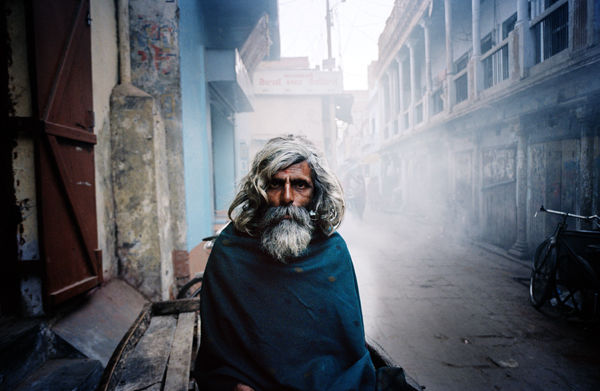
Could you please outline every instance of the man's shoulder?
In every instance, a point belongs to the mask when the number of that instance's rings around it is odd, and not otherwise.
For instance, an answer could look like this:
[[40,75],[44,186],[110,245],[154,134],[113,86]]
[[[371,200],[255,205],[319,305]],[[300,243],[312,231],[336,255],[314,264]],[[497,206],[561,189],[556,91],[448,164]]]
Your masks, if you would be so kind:
[[311,244],[311,245],[315,247],[328,248],[332,248],[338,251],[349,252],[345,241],[341,235],[336,231],[329,235],[322,233],[317,234]]
[[239,230],[235,226],[234,222],[230,222],[225,226],[224,226],[215,239],[213,249],[229,248],[233,248],[241,246],[254,246],[258,244],[258,240],[257,238]]

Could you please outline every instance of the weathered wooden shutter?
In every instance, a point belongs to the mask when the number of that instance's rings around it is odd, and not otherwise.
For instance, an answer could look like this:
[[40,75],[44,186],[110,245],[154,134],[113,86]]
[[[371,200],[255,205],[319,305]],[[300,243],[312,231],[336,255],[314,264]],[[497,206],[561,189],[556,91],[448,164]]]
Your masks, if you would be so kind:
[[34,0],[32,10],[34,35],[35,91],[37,110],[41,123],[36,145],[36,171],[38,196],[40,251],[45,267],[44,289],[47,306],[51,307],[102,283],[101,258],[97,249],[97,227],[95,193],[94,148],[96,137],[93,133],[94,122],[92,92],[90,17],[89,0]]

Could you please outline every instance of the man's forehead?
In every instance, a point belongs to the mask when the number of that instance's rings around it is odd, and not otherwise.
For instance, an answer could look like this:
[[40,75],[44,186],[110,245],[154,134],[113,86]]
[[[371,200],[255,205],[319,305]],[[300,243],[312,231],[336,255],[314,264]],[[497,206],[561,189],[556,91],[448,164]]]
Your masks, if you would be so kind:
[[274,174],[273,177],[288,176],[312,176],[312,170],[310,166],[306,160],[298,162],[281,169]]

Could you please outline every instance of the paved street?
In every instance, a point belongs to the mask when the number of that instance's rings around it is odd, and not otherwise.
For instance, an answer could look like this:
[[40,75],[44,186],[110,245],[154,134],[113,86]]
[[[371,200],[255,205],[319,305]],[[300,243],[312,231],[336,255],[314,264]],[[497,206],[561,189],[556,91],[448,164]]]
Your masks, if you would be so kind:
[[596,326],[576,321],[566,321],[547,317],[530,307],[528,293],[529,262],[517,262],[489,252],[471,243],[452,239],[454,235],[443,231],[440,226],[414,217],[367,211],[362,222],[350,214],[340,230],[347,242],[354,260],[360,287],[367,334],[381,345],[420,384],[428,390],[600,390],[600,329]]

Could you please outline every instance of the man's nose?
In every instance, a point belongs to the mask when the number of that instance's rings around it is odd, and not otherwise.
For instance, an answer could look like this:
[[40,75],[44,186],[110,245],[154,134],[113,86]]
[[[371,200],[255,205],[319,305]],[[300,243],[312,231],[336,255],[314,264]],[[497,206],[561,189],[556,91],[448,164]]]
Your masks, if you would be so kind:
[[284,186],[282,196],[282,202],[284,205],[288,205],[292,203],[293,203],[293,191],[291,185],[287,182]]

